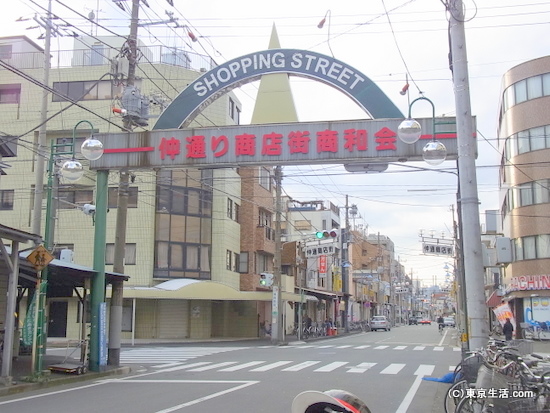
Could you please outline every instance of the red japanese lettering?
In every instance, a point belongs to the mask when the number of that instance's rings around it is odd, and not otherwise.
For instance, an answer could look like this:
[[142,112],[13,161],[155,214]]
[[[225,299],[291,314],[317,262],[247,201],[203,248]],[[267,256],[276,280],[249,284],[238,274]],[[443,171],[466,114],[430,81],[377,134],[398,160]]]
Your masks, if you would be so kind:
[[[229,142],[227,136],[223,135],[222,135],[218,137],[212,136],[211,141],[211,149],[214,153],[214,157],[220,157],[224,155],[228,152],[229,146]],[[218,148],[221,144],[222,146],[220,150],[218,150]]]
[[397,134],[393,131],[386,127],[384,127],[373,135],[377,138],[375,140],[377,144],[376,149],[377,151],[386,150],[397,150],[395,143],[397,140],[396,138]]
[[267,134],[263,136],[262,151],[262,155],[281,155],[282,151],[281,145],[282,141],[282,134],[273,133]]
[[288,138],[288,144],[290,148],[290,153],[300,153],[309,154],[309,149],[310,135],[309,131],[294,131],[289,133]]
[[206,137],[199,135],[186,138],[187,141],[186,148],[187,151],[186,158],[205,158],[206,156],[205,149],[206,151],[205,138]]
[[175,156],[180,154],[180,141],[173,137],[169,139],[165,138],[162,138],[159,147],[161,158],[163,161],[167,155],[173,160],[175,159]]
[[367,151],[367,131],[365,130],[346,129],[344,132],[344,141],[345,139],[344,148],[353,153],[355,147],[357,151]]
[[240,135],[235,135],[236,143],[235,152],[237,156],[244,155],[255,155],[255,139],[256,139],[255,135],[247,134]]
[[326,152],[337,152],[338,148],[338,135],[337,131],[325,130],[317,133],[317,153]]

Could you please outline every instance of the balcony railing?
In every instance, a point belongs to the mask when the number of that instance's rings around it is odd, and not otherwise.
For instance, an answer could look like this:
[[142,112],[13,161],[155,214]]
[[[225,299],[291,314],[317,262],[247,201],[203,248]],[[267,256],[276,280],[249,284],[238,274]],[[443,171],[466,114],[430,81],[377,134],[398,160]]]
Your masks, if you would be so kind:
[[[138,48],[142,56],[140,60],[140,64],[165,64],[185,68],[191,70],[203,72],[209,71],[216,66],[215,62],[209,56],[201,55],[196,53],[159,45],[160,46],[145,46]],[[116,49],[88,49],[84,49],[53,51],[51,53],[51,68],[81,67],[111,65],[118,53]],[[19,69],[39,69],[44,67],[44,60],[43,53],[39,52],[24,52],[22,53],[13,53],[3,56],[2,60],[7,63]],[[124,57],[118,60],[127,61]]]

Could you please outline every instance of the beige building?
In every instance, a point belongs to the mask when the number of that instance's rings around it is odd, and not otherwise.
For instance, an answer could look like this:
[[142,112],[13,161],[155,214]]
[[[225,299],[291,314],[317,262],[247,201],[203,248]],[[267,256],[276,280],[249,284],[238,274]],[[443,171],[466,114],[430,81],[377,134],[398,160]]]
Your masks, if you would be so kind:
[[[266,228],[272,228],[270,220],[261,231],[264,237],[246,246],[246,254],[242,254],[241,239],[251,217],[241,212],[257,200],[246,198],[242,186],[244,171],[234,169],[196,170],[179,168],[167,170],[129,170],[130,178],[124,273],[130,277],[124,288],[123,319],[123,338],[162,339],[167,338],[254,337],[259,336],[259,320],[272,300],[271,292],[253,287],[260,270],[268,269],[274,252],[273,240]],[[3,158],[2,168],[7,174],[0,178],[0,221],[6,225],[29,233],[32,227],[37,164],[54,160],[55,170],[45,172],[44,183],[56,176],[60,165],[66,160],[48,150],[44,160],[37,152],[42,90],[37,84],[43,77],[43,50],[24,36],[0,39],[0,54],[9,67],[0,70],[0,132],[17,143],[17,156]],[[76,40],[74,50],[53,52],[49,86],[57,93],[48,92],[47,149],[52,141],[66,150],[75,136],[77,149],[90,132],[87,120],[93,127],[93,132],[119,132],[123,122],[120,112],[127,70],[126,59],[120,54],[124,41],[116,38],[89,39]],[[150,47],[140,44],[141,59],[137,66],[135,86],[146,99],[143,104],[149,108],[136,131],[149,129],[162,109],[190,82],[213,67],[214,63],[207,57],[174,48]],[[70,182],[61,177],[55,199],[57,206],[54,221],[52,253],[58,258],[91,268],[93,262],[94,216],[82,213],[86,204],[95,204],[95,177],[77,150],[75,156],[85,165],[85,176],[77,182]],[[79,323],[84,295],[78,291],[71,294],[51,296],[49,300],[49,337],[80,338],[83,334]],[[234,94],[228,93],[218,99],[196,117],[190,127],[238,124],[241,105]],[[117,211],[118,171],[111,171],[109,178],[109,211],[107,222],[106,271],[112,272]],[[295,299],[293,278],[285,282],[284,302]],[[271,170],[264,175],[251,167],[251,176],[260,174],[262,180],[271,182]],[[20,315],[24,317],[26,302],[24,297],[20,303]],[[244,267],[244,255],[257,258]],[[41,210],[45,210],[47,193],[45,187]],[[256,216],[251,228],[258,233]],[[44,211],[40,233],[44,232]]]
[[519,326],[520,322],[550,322],[550,237],[549,206],[550,170],[547,163],[550,156],[550,62],[550,56],[547,56],[525,62],[510,69],[503,77],[498,136],[501,153],[500,183],[501,193],[501,222],[505,238],[509,237],[512,242],[512,263],[506,266],[504,282],[506,289],[504,298],[511,306]]

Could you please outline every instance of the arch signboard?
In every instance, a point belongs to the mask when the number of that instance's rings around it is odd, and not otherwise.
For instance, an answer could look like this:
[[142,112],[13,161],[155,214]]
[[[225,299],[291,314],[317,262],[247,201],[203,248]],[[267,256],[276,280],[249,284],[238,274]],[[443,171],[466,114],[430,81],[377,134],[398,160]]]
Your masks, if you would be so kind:
[[342,92],[352,99],[373,118],[403,118],[402,113],[377,85],[366,76],[351,66],[331,57],[310,51],[294,49],[268,49],[236,58],[225,63],[207,72],[186,87],[163,112],[157,121],[153,129],[161,129],[182,128],[188,125],[199,112],[222,95],[233,89],[261,78],[262,75],[278,73],[284,73],[316,80],[331,86]]

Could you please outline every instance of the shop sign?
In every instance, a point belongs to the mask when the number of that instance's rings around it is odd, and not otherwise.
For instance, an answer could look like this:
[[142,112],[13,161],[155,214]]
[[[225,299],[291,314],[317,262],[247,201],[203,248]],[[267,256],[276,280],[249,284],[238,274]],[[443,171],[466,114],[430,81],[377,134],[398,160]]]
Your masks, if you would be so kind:
[[509,285],[506,291],[515,291],[538,290],[550,290],[550,275],[526,275],[520,276],[512,277]]

